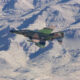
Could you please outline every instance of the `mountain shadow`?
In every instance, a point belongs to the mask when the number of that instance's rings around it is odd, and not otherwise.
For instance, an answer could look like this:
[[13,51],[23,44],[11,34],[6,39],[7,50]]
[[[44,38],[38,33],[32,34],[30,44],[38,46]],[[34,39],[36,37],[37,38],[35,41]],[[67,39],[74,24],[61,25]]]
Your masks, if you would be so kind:
[[8,49],[10,45],[10,40],[8,40],[12,37],[14,37],[14,35],[9,32],[10,30],[10,28],[8,27],[0,31],[0,51],[4,50],[8,50]]
[[51,42],[48,44],[49,45],[44,48],[40,48],[39,50],[34,53],[33,52],[30,56],[29,55],[30,59],[32,59],[40,55],[40,54],[44,54],[43,53],[48,51],[49,50],[53,48],[53,43]]

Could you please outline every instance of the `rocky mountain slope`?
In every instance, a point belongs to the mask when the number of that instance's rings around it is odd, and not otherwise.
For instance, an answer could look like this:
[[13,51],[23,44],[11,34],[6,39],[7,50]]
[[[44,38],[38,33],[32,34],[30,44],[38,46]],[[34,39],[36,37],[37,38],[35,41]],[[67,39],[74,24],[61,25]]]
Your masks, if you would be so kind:
[[[80,70],[80,29],[79,31],[80,25],[80,1],[78,0],[0,0],[0,80],[79,80]],[[28,42],[26,37],[19,35],[11,34],[9,31],[14,28],[15,29],[28,29],[26,28],[33,30],[37,29],[41,29],[45,27],[49,27],[51,25],[57,26],[56,27],[53,32],[60,31],[64,31],[65,33],[65,37],[64,37],[62,45],[61,45],[55,40],[51,42],[47,42],[47,44],[45,48],[42,48],[44,49],[38,47],[33,43]],[[72,30],[67,30],[69,28]]]

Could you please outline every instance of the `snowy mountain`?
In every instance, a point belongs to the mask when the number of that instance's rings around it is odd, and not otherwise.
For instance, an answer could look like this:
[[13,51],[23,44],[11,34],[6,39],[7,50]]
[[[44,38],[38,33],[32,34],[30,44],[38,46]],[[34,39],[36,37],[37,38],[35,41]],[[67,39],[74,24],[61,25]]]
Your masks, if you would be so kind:
[[[80,76],[80,28],[80,0],[0,0],[0,80],[78,80],[80,79],[79,74]],[[38,47],[33,43],[28,42],[26,37],[19,35],[11,34],[9,31],[14,28],[15,29],[27,29],[27,28],[32,30],[41,29],[45,27],[49,27],[51,25],[57,26],[56,27],[53,32],[62,31],[64,31],[65,35],[62,45],[61,45],[55,40],[51,42],[47,42],[47,44],[45,48],[40,48]]]

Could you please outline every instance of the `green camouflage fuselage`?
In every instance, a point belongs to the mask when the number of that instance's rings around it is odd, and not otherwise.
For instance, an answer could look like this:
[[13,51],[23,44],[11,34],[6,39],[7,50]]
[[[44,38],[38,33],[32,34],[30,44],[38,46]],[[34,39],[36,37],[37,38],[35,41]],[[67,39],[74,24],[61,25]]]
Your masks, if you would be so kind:
[[26,37],[29,37],[31,39],[35,39],[47,41],[45,40],[51,40],[55,39],[62,38],[64,37],[64,33],[62,32],[57,32],[49,34],[43,33],[37,31],[25,30],[17,30],[13,31],[10,32],[23,35]]

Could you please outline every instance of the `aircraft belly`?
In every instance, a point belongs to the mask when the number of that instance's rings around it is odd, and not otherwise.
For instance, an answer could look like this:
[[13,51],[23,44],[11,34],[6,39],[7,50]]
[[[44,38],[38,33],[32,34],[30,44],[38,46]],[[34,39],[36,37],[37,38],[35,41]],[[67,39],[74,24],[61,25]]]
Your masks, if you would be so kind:
[[38,43],[41,41],[38,39],[32,39],[33,42]]

